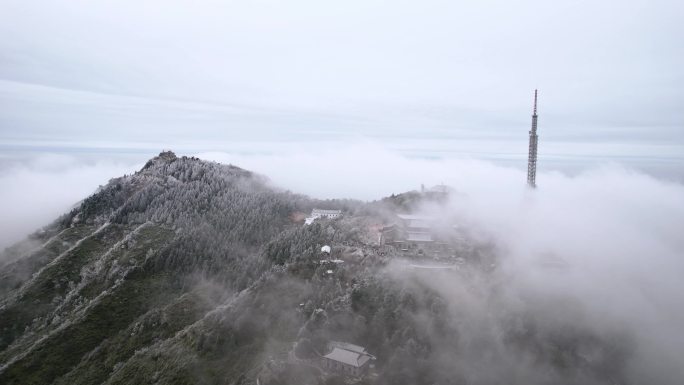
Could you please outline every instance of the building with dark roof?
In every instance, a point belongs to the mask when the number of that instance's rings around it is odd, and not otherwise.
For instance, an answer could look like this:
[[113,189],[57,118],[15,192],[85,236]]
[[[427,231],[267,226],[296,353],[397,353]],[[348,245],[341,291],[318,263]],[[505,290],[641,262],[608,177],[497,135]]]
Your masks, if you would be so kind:
[[328,346],[329,352],[321,357],[321,366],[326,370],[340,374],[358,377],[366,373],[370,361],[375,358],[368,353],[363,347],[347,343],[332,341]]

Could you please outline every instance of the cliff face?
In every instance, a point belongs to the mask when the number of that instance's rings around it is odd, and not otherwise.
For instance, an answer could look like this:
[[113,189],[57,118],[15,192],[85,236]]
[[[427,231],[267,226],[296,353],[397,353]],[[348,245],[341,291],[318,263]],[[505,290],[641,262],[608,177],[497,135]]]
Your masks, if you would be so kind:
[[[392,267],[397,257],[391,249],[375,246],[371,229],[377,229],[387,211],[397,209],[393,204],[334,201],[321,202],[270,187],[264,178],[239,168],[164,153],[148,162],[138,173],[114,179],[63,217],[3,253],[0,271],[0,384],[141,384],[256,384],[293,384],[360,383],[395,384],[528,383],[612,383],[620,378],[626,347],[579,330],[549,330],[519,307],[508,309],[503,302],[504,287],[494,274],[481,272],[477,261],[492,251],[477,245],[459,258],[467,262],[458,269],[427,273]],[[378,357],[370,374],[360,379],[343,378],[316,368],[315,360],[332,340],[359,344]],[[293,220],[315,207],[344,209],[343,219],[317,221],[307,227]],[[536,376],[507,376],[517,364],[540,366]],[[332,257],[343,263],[321,263],[322,245],[332,245]],[[487,315],[488,322],[475,322],[478,312]]]

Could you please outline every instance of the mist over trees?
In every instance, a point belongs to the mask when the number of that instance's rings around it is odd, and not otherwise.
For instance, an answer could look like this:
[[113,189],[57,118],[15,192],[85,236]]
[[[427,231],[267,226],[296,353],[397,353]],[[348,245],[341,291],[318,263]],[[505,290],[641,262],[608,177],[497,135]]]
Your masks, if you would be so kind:
[[[113,179],[79,206],[15,246],[4,250],[0,275],[0,384],[116,384],[139,383],[186,384],[293,384],[476,384],[509,383],[607,384],[676,383],[682,370],[671,366],[672,360],[646,360],[642,332],[628,324],[594,322],[597,315],[613,320],[610,309],[599,315],[586,301],[560,284],[570,275],[554,267],[540,272],[546,277],[541,288],[507,258],[519,248],[495,230],[473,225],[466,208],[478,205],[464,195],[456,195],[456,203],[427,199],[415,192],[395,195],[381,201],[366,203],[350,200],[320,201],[272,187],[266,178],[242,169],[163,152],[134,174]],[[456,252],[464,263],[446,270],[413,268],[410,264],[427,260],[411,258],[377,242],[377,230],[398,212],[417,211],[447,217],[458,215],[470,224],[468,247]],[[372,372],[358,379],[325,372],[316,363],[332,340],[361,345],[374,356]],[[302,219],[314,207],[344,210],[342,218],[317,220],[303,227]],[[323,245],[332,245],[330,256],[320,252]]]

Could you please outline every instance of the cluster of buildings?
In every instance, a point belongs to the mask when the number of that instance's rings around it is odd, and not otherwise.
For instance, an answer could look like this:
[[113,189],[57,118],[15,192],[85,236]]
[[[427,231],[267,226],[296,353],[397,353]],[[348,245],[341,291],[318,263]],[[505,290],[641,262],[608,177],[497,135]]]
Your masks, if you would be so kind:
[[[438,254],[445,251],[452,251],[453,246],[459,244],[467,249],[469,247],[466,239],[456,226],[446,226],[437,222],[436,218],[430,216],[407,214],[396,214],[396,218],[388,225],[380,228],[379,241],[380,245],[392,246],[402,251],[420,254],[431,252]],[[359,377],[367,373],[375,358],[360,346],[348,343],[333,341],[328,344],[327,353],[319,356],[319,365],[326,371],[343,375]],[[536,188],[537,134],[537,90],[535,90],[532,126],[530,133],[530,140],[528,166],[528,185],[532,188]],[[454,191],[447,185],[438,185],[427,189],[421,185],[421,196],[434,201],[445,201]],[[310,225],[317,219],[322,218],[335,219],[342,215],[341,210],[331,210],[313,209],[312,214],[304,220],[306,225]],[[321,254],[328,256],[320,263],[342,263],[342,260],[330,260],[331,248],[326,245],[321,250]],[[411,267],[426,269],[450,269],[455,265],[433,265],[411,265]],[[555,266],[561,263],[556,260],[548,260],[547,263],[551,263]],[[458,256],[456,264],[463,263],[464,259]],[[326,272],[331,275],[332,270]]]
[[[392,246],[398,250],[412,254],[430,254],[434,256],[444,256],[453,254],[456,248],[462,248],[467,246],[466,238],[460,228],[452,223],[448,223],[439,216],[412,214],[395,214],[394,218],[390,220],[388,224],[379,229],[379,245]],[[430,188],[421,185],[420,195],[430,202],[444,202],[451,196],[458,193],[452,188],[446,185],[437,185]]]

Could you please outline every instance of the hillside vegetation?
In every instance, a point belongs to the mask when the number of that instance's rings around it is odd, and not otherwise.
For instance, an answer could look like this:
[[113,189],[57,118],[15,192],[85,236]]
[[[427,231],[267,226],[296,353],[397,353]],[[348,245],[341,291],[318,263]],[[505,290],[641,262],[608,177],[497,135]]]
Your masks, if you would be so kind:
[[[0,269],[0,384],[256,384],[327,384],[350,383],[383,384],[495,384],[506,374],[506,383],[619,383],[630,342],[618,337],[606,339],[581,330],[545,328],[521,306],[512,308],[503,303],[504,284],[485,272],[494,253],[490,246],[475,244],[461,270],[441,272],[412,272],[396,265],[392,249],[379,246],[374,231],[395,210],[406,210],[407,201],[414,205],[415,193],[369,204],[352,201],[319,201],[271,187],[266,179],[241,168],[182,157],[166,151],[148,162],[138,173],[113,179],[69,213],[4,252]],[[363,378],[345,378],[322,371],[306,358],[316,357],[332,339],[365,346],[376,358],[372,371]],[[298,218],[315,207],[344,210],[342,219],[317,221],[305,227]],[[473,326],[473,301],[492,314],[491,334]],[[335,265],[320,263],[322,245],[333,245],[333,256],[345,262]],[[456,282],[466,295],[453,297],[434,282]],[[530,367],[542,369],[531,372],[514,369],[518,358]],[[293,353],[302,360],[293,363]]]

